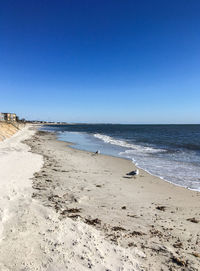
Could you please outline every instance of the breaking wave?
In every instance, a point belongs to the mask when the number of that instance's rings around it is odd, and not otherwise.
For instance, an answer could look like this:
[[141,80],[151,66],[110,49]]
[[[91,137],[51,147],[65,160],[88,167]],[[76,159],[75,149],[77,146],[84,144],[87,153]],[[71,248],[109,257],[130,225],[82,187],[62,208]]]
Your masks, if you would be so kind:
[[100,139],[106,143],[123,147],[130,149],[132,149],[125,152],[131,152],[133,150],[136,151],[141,152],[152,153],[163,152],[167,150],[156,148],[143,146],[141,145],[137,145],[132,143],[128,143],[127,141],[115,139],[109,136],[101,134],[94,134],[94,138],[95,137],[99,139]]

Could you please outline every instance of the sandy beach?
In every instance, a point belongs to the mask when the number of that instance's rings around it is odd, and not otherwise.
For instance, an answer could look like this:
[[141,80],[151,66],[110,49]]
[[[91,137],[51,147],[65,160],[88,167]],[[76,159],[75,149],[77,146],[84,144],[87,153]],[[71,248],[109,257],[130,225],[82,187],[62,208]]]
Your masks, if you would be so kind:
[[140,1],[111,0],[107,1],[77,0],[45,1],[7,0],[1,1],[0,16],[1,39],[0,46],[0,194],[0,271],[200,271],[200,82],[200,1],[156,1],[152,0]]
[[200,193],[172,185],[141,170],[139,176],[131,177],[126,174],[136,168],[129,160],[82,151],[70,147],[70,143],[58,141],[55,134],[40,131],[36,132],[36,127],[27,127],[10,138],[0,143],[0,161],[2,166],[0,172],[1,188],[1,230],[0,253],[0,270],[144,270],[200,270]]
[[[27,126],[12,137],[0,143],[0,162],[1,166],[0,177],[1,230],[0,243],[0,270],[4,271],[13,270],[84,270],[141,270],[139,263],[135,257],[143,257],[143,253],[136,248],[132,249],[127,249],[115,245],[105,240],[104,235],[93,227],[81,221],[75,221],[70,218],[65,218],[61,216],[53,202],[54,194],[52,199],[48,197],[48,193],[39,197],[40,192],[49,191],[49,185],[51,181],[47,181],[47,175],[44,174],[42,166],[45,167],[46,159],[50,159],[49,163],[54,163],[54,159],[38,154],[32,153],[29,147],[23,142],[28,140],[29,144],[35,143],[38,147],[42,139],[34,136],[35,130]],[[41,174],[45,177],[43,185],[36,184],[35,179],[38,174]],[[53,181],[51,194],[57,191],[57,180]],[[60,188],[63,192],[65,188],[60,183]],[[53,203],[53,208],[50,207],[51,203]],[[53,166],[51,171],[54,172]]]

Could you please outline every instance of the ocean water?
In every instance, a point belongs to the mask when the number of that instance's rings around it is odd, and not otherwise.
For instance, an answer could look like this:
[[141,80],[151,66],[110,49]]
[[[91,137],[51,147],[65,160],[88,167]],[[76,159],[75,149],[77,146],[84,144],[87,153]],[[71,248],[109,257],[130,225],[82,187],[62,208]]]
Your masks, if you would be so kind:
[[42,130],[57,131],[59,140],[67,141],[75,143],[74,148],[90,151],[100,150],[101,153],[109,155],[127,158],[132,160],[136,165],[152,174],[177,185],[186,187],[190,189],[200,191],[200,125],[132,125],[98,124],[79,124],[75,125],[53,125],[43,126]]

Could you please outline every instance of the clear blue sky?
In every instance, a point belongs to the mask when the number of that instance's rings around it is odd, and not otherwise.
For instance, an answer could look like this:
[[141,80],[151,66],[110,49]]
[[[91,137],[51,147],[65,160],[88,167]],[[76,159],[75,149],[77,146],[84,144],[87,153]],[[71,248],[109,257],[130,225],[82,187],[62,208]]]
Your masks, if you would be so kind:
[[42,119],[51,121],[137,123],[200,123],[200,0],[159,0],[155,1],[147,0],[57,0],[7,0],[0,3],[0,111],[12,111],[28,119]]

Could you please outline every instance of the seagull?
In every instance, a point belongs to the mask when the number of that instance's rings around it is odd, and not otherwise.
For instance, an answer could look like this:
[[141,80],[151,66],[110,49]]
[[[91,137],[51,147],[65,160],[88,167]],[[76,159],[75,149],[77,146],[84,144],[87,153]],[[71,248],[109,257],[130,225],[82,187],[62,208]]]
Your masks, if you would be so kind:
[[139,175],[139,170],[137,169],[128,173],[127,174],[127,175],[132,176]]
[[96,154],[100,154],[100,151],[98,150],[94,153]]

